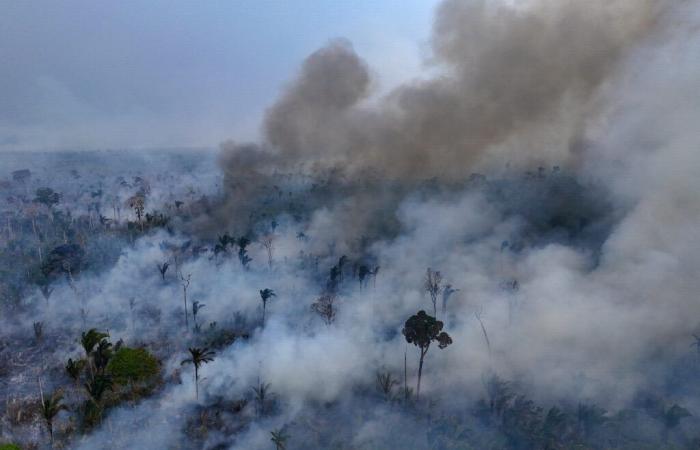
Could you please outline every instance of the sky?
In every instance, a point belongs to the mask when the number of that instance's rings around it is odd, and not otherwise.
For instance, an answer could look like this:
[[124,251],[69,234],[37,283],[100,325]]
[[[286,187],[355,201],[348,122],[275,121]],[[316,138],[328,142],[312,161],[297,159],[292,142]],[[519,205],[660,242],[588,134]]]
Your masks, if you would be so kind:
[[191,2],[183,0],[122,1],[118,2],[11,0],[3,3],[0,28],[0,151],[31,150],[173,147],[212,147],[227,139],[252,140],[257,137],[261,117],[309,53],[338,37],[350,39],[356,50],[371,66],[377,92],[417,75],[426,56],[435,0],[321,0],[317,1],[253,0]]

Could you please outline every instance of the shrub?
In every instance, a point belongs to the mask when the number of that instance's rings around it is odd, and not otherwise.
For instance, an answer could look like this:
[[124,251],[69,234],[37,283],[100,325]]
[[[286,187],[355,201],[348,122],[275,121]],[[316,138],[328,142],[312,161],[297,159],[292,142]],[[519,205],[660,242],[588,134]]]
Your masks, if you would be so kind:
[[4,444],[0,444],[0,450],[22,450],[18,445],[11,443],[8,443]]
[[159,370],[159,365],[158,360],[145,349],[141,348],[135,348],[123,347],[115,353],[108,366],[108,370],[111,374],[115,382],[119,384],[126,384],[129,382],[135,382],[148,380],[158,374]]

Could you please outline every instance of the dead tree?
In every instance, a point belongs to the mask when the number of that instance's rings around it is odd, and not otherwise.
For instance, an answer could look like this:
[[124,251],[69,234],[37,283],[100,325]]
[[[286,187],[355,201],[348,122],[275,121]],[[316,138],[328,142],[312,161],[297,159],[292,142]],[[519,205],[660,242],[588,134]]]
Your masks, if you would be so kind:
[[424,282],[424,286],[425,290],[429,293],[433,307],[434,316],[437,317],[437,300],[438,296],[442,291],[442,274],[438,271],[434,271],[430,268],[427,268],[426,274]]
[[189,329],[188,318],[187,294],[187,291],[191,281],[191,274],[189,274],[185,277],[181,272],[180,277],[183,289],[183,295],[184,307],[185,319],[186,329]]
[[335,295],[328,293],[330,294],[325,294],[318,298],[311,306],[312,310],[318,314],[323,320],[326,325],[331,325],[334,321],[337,313],[337,309],[335,305],[335,301],[336,299]]

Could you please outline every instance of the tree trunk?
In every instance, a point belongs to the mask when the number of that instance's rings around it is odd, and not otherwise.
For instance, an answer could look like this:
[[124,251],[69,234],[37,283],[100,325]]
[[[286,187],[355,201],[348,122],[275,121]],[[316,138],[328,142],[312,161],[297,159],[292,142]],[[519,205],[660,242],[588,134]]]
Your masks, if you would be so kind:
[[419,364],[418,377],[417,385],[416,400],[420,399],[419,398],[421,381],[423,364],[425,355],[427,354],[427,347],[425,350],[421,349],[421,352]]
[[196,400],[198,400],[198,369],[195,365],[195,380],[196,396]]
[[405,350],[404,359],[404,392],[405,400],[407,403],[408,399],[408,395],[407,376],[407,350]]
[[187,298],[187,288],[183,286],[183,296],[185,312],[185,317],[186,327],[187,331],[189,329],[188,318]]

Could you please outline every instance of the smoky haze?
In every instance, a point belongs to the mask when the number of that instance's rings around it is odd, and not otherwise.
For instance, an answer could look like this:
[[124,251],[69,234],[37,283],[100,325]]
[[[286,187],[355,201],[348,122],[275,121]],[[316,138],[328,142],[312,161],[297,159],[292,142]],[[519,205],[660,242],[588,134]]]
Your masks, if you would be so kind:
[[[374,169],[386,177],[404,179],[460,179],[478,167],[509,164],[574,164],[587,122],[598,110],[595,94],[617,69],[629,50],[653,33],[667,5],[663,0],[625,1],[534,1],[515,3],[455,0],[443,2],[436,11],[429,64],[439,73],[409,82],[377,100],[367,101],[372,94],[371,71],[346,40],[333,41],[307,58],[297,77],[265,115],[262,150],[270,153],[276,167],[338,167],[351,175]],[[227,169],[248,169],[234,159]],[[224,144],[225,151],[236,153],[236,144]]]
[[[310,54],[263,116],[259,142],[225,141],[218,155],[140,155],[129,159],[97,154],[80,176],[58,177],[75,163],[75,154],[31,161],[33,188],[49,184],[65,195],[56,206],[57,241],[85,242],[87,259],[100,268],[54,278],[49,300],[37,284],[27,283],[20,304],[0,324],[26,357],[12,353],[10,362],[43,361],[10,366],[13,378],[0,378],[0,393],[35,398],[34,380],[40,375],[52,388],[71,384],[62,370],[67,358],[84,355],[76,339],[89,326],[109,330],[112,339],[149,349],[160,361],[162,384],[147,397],[104,407],[104,420],[88,431],[68,431],[86,397],[78,385],[66,399],[76,408],[57,417],[65,425],[58,438],[70,448],[141,448],[272,449],[271,431],[285,432],[285,449],[409,449],[490,448],[522,450],[577,448],[632,450],[643,448],[697,448],[700,437],[700,276],[700,158],[697,125],[700,121],[700,7],[694,2],[663,0],[445,0],[437,7],[425,70],[385,93],[372,66],[348,39],[335,39]],[[442,350],[434,343],[421,366],[420,351],[401,334],[407,319],[422,309],[442,321],[453,342]],[[7,246],[14,252],[40,245],[39,233],[55,226],[34,204],[21,221],[10,204],[6,230],[19,230],[23,222],[26,245]],[[167,211],[168,226],[145,226],[129,201],[142,195],[146,212]],[[197,372],[183,361],[190,346],[211,346],[217,355]],[[0,430],[0,436],[24,442],[46,439],[34,424]],[[51,345],[35,344],[30,331],[35,321],[44,320]],[[425,279],[436,270],[442,275],[440,295],[432,299]],[[97,216],[91,191],[102,182],[107,206]],[[333,294],[333,316],[319,314],[319,301]],[[188,324],[187,301],[206,305]],[[268,410],[257,389],[269,382]],[[29,188],[8,178],[4,184],[21,193]],[[388,392],[382,392],[380,375],[390,374]],[[265,288],[276,295],[260,302]],[[411,392],[420,382],[420,402]]]

